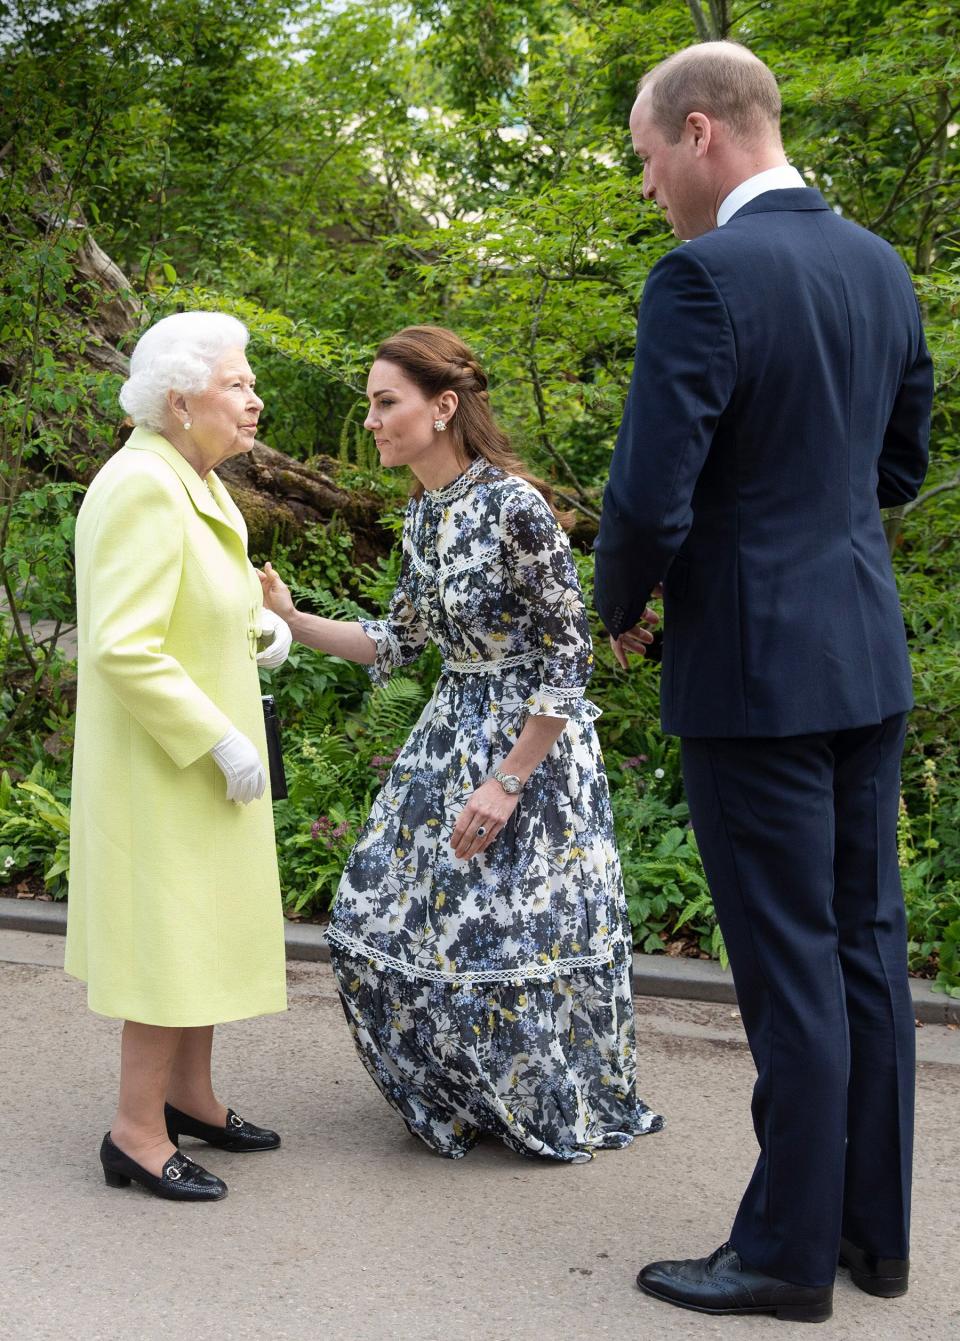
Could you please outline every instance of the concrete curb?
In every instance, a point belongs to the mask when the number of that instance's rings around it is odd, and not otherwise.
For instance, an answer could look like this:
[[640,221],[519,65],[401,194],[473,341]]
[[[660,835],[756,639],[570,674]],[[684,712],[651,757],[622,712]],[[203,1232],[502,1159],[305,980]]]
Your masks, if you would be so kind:
[[[731,974],[714,961],[676,958],[665,955],[633,954],[633,990],[635,995],[736,1005],[736,996]],[[66,934],[66,903],[0,898],[0,929],[39,932],[46,934]],[[933,991],[928,982],[912,978],[911,985],[915,1017],[921,1024],[960,1025],[960,1000]],[[284,929],[287,960],[329,961],[329,951],[323,940],[323,929],[318,925],[289,922]]]

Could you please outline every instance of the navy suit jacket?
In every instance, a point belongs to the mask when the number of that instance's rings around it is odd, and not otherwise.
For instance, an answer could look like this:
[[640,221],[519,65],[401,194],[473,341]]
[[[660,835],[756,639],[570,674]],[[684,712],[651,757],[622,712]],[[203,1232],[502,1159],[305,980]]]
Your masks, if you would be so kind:
[[925,476],[933,374],[910,276],[898,255],[885,241],[834,213],[817,190],[798,188],[767,192],[745,205],[727,224],[669,252],[650,272],[641,303],[633,378],[611,466],[596,548],[596,606],[614,637],[638,622],[653,586],[663,581],[665,606],[661,704],[663,730],[682,736],[787,736],[873,724],[913,705],[904,626],[879,509],[913,500]]

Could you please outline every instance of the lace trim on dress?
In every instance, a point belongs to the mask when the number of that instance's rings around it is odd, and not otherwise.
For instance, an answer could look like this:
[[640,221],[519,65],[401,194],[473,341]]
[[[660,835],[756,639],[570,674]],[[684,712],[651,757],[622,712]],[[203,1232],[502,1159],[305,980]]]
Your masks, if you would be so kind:
[[377,968],[381,967],[398,973],[408,978],[453,985],[463,985],[539,981],[547,981],[583,969],[609,966],[613,961],[614,948],[626,944],[625,937],[619,933],[609,938],[607,950],[597,954],[555,959],[542,955],[539,961],[533,961],[507,969],[456,971],[448,972],[419,966],[384,952],[337,928],[329,928],[324,935],[327,943],[338,947],[360,958],[367,959]]
[[493,562],[499,552],[495,550],[489,550],[479,555],[450,564],[440,564],[435,568],[430,566],[411,544],[409,551],[410,557],[414,567],[425,577],[430,580],[443,581],[459,574]]
[[542,659],[540,653],[532,651],[490,660],[446,660],[443,664],[443,670],[455,673],[478,674],[495,673],[519,666],[533,664]]
[[432,580],[435,576],[435,572],[420,556],[411,545],[409,552],[412,564],[423,576]]
[[463,473],[446,486],[436,490],[424,490],[424,496],[441,505],[446,505],[458,499],[467,493],[488,463],[484,457],[477,457]]

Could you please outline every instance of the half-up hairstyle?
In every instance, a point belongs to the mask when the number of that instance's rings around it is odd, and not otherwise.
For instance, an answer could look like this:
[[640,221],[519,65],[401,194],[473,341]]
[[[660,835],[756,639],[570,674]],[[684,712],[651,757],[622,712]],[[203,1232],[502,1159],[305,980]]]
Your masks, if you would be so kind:
[[[438,397],[445,391],[455,391],[459,404],[447,426],[458,459],[465,469],[476,459],[482,458],[492,465],[533,485],[543,496],[564,528],[572,525],[574,513],[561,511],[556,504],[554,491],[550,484],[531,474],[511,446],[509,438],[496,422],[490,406],[487,375],[467,345],[450,329],[432,325],[418,325],[405,328],[382,342],[374,357],[397,365],[428,399]],[[423,487],[418,480],[412,493],[415,498],[422,496]]]

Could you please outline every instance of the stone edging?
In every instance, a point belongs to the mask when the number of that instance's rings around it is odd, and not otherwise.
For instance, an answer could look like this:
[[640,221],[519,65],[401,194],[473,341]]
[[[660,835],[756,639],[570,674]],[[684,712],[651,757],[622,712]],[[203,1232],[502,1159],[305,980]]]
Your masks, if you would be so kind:
[[[638,996],[681,999],[737,1005],[731,974],[714,961],[678,958],[662,955],[633,954],[633,992]],[[0,898],[0,929],[29,931],[63,935],[66,928],[66,903]],[[933,991],[926,981],[912,978],[911,985],[915,1016],[920,1023],[960,1025],[960,1001]],[[284,927],[287,960],[329,961],[329,952],[322,939],[322,928],[316,925],[290,922]]]

